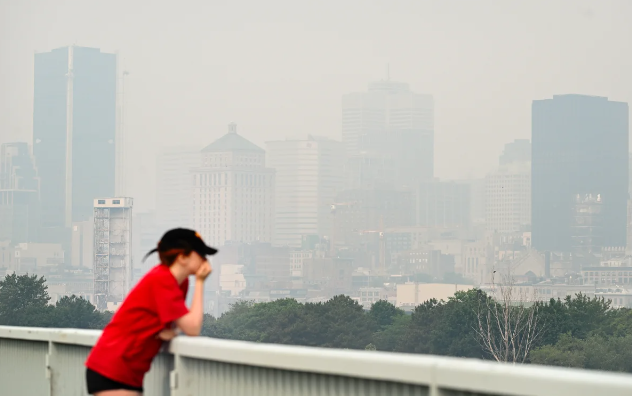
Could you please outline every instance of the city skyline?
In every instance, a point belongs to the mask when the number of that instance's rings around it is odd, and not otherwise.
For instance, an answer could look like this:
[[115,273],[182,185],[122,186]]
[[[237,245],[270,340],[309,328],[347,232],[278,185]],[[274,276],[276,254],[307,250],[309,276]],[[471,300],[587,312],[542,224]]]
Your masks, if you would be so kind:
[[[0,82],[5,89],[0,94],[0,141],[30,141],[33,50],[44,51],[74,43],[120,52],[121,69],[131,72],[126,79],[126,129],[128,137],[127,195],[135,196],[138,210],[155,209],[155,156],[162,147],[179,144],[182,139],[201,145],[218,137],[228,121],[238,121],[241,131],[262,147],[266,141],[299,131],[340,139],[339,99],[344,93],[362,91],[368,82],[391,79],[410,83],[412,91],[430,93],[435,97],[435,175],[443,179],[481,178],[493,168],[499,151],[506,142],[530,136],[530,101],[562,93],[596,95],[631,103],[632,77],[624,49],[632,36],[629,20],[632,5],[624,1],[581,3],[562,0],[499,5],[493,1],[459,2],[460,7],[422,2],[389,6],[380,1],[363,6],[364,12],[358,16],[355,0],[341,5],[325,2],[308,6],[309,12],[300,11],[289,1],[273,0],[266,8],[253,2],[244,14],[232,4],[210,6],[193,0],[191,6],[198,11],[174,20],[164,2],[156,2],[149,8],[116,1],[88,6],[75,0],[55,5],[37,3],[40,13],[29,13],[31,0],[10,5],[0,4],[1,35],[13,39],[0,42]],[[214,48],[211,58],[200,48]],[[56,22],[46,19],[54,13]],[[414,37],[414,46],[405,45]]]

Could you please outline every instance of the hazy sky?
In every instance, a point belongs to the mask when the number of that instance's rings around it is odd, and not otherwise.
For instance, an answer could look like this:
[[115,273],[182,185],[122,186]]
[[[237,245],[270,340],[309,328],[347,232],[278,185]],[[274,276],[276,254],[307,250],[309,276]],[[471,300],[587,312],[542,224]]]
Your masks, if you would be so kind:
[[388,62],[392,80],[409,82],[415,91],[435,95],[435,140],[436,176],[443,178],[481,177],[496,164],[503,145],[516,138],[530,138],[530,101],[568,92],[603,96],[632,103],[632,1],[532,0],[470,0],[402,1],[338,0],[334,1],[268,0],[233,1],[193,0],[173,1],[71,0],[0,0],[0,142],[32,139],[33,53],[73,44],[120,52],[122,65],[130,72],[126,85],[128,152],[134,155],[128,159],[128,191],[140,211],[154,207],[155,156],[161,146],[192,143],[204,146],[225,133],[229,122],[235,121],[241,134],[257,143],[298,133],[311,133],[340,138],[341,94],[365,90],[368,82],[384,78]]

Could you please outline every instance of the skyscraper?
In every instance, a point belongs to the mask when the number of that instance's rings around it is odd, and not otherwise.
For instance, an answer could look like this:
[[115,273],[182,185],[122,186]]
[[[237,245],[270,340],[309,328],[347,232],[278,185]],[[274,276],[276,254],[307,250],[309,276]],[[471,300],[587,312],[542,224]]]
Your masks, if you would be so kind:
[[227,134],[215,141],[202,150],[202,165],[192,171],[193,195],[193,225],[210,245],[223,246],[227,241],[244,242],[271,242],[273,230],[275,171],[265,167],[265,151],[256,145],[239,135],[235,124],[231,123]]
[[200,167],[202,155],[199,148],[190,146],[179,146],[162,149],[157,159],[156,184],[156,216],[157,226],[162,230],[180,227],[192,227],[193,209],[193,180],[192,169]]
[[531,222],[531,164],[527,161],[516,161],[503,164],[497,169],[486,176],[485,184],[486,197],[485,201],[486,209],[485,213],[486,227],[488,231],[500,233],[508,233],[524,231]]
[[[573,240],[582,240],[581,235],[573,234],[584,232],[598,233],[603,246],[623,247],[626,243],[626,203],[628,195],[628,154],[629,112],[627,103],[610,101],[604,97],[576,95],[559,95],[550,99],[534,101],[532,107],[532,245],[538,250],[572,251]],[[595,230],[593,226],[579,224],[586,216],[575,216],[584,204],[577,197],[599,197],[599,222],[603,230]]]
[[42,225],[55,231],[48,234],[51,238],[64,234],[66,244],[69,236],[59,229],[69,230],[72,223],[89,220],[93,213],[93,199],[103,196],[113,196],[115,187],[116,82],[117,64],[116,54],[101,53],[100,49],[70,46],[35,55],[33,140],[35,158],[41,181]]
[[344,185],[344,176],[342,170],[344,166],[344,153],[342,144],[337,141],[310,135],[304,138],[266,142],[268,166],[276,170],[275,227],[274,245],[300,247],[304,235],[331,235],[331,206],[335,201],[336,194],[340,192]]
[[342,138],[348,161],[349,179],[348,184],[349,188],[370,188],[382,186],[403,187],[414,187],[418,181],[431,179],[433,175],[434,149],[434,109],[433,96],[413,93],[406,83],[393,82],[389,80],[369,84],[368,92],[347,94],[342,97]]
[[487,175],[485,181],[485,211],[486,229],[491,232],[504,233],[510,233],[528,230],[527,226],[531,224],[531,142],[527,139],[519,139],[505,145],[503,152],[499,158],[499,167]]

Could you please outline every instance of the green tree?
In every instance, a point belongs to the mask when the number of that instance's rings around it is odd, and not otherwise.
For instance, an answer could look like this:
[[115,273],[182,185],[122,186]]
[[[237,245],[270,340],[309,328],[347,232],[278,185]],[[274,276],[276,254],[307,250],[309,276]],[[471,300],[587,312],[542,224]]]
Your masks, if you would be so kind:
[[50,309],[48,305],[50,298],[47,291],[46,278],[28,274],[19,276],[15,274],[6,275],[4,279],[0,281],[0,324],[4,325],[25,326],[45,327],[49,325]]
[[480,299],[486,296],[479,290],[474,289],[466,292],[458,292],[446,302],[431,299],[416,307],[412,314],[411,321],[405,336],[397,347],[399,352],[433,354],[440,355],[481,358],[485,355],[477,339],[474,329],[477,324],[476,310],[479,304]]
[[104,321],[108,317],[102,314],[86,299],[73,295],[71,296],[65,296],[58,300],[51,313],[51,326],[61,328],[97,329],[101,329],[108,323]]
[[369,311],[369,315],[373,320],[378,327],[378,329],[382,330],[391,325],[397,317],[405,314],[403,310],[397,308],[389,302],[385,300],[379,300],[372,305]]
[[574,337],[569,333],[560,336],[559,341],[554,345],[547,345],[532,351],[530,355],[530,362],[537,364],[552,365],[568,367],[615,371],[632,373],[632,335],[627,335],[623,337],[604,337],[593,334],[585,339]]
[[530,362],[535,364],[560,366],[578,368],[584,368],[586,359],[585,352],[585,346],[582,340],[575,339],[569,334],[562,334],[559,339],[556,345],[546,345],[531,351],[529,358]]
[[320,310],[320,315],[312,317],[312,321],[320,332],[320,346],[327,347],[338,348],[363,349],[366,345],[370,343],[375,327],[374,323],[364,311],[360,304],[348,296],[338,295],[321,305],[317,303],[317,309],[312,312],[317,315]]
[[400,315],[393,318],[393,323],[376,332],[373,336],[373,342],[375,345],[377,350],[384,351],[405,351],[406,347],[402,345],[408,332],[411,324],[412,315]]
[[214,336],[214,329],[217,321],[216,318],[209,314],[204,314],[203,317],[203,322],[202,329],[200,334],[201,336],[212,337]]
[[[600,333],[608,332],[607,327],[620,316],[619,311],[610,309],[610,302],[598,297],[591,298],[581,293],[574,297],[568,296],[563,300],[558,300],[552,299],[546,304],[539,305],[539,312],[546,331],[538,346],[551,345],[556,343],[562,334],[570,334],[576,338],[584,339],[595,332]],[[623,322],[619,324],[625,327]]]

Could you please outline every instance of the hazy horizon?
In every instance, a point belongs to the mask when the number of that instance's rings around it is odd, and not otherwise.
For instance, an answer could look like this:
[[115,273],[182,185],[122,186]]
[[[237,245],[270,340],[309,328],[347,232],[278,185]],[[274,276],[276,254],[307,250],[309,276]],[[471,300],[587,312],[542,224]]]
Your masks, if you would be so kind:
[[342,94],[365,91],[369,82],[387,78],[387,63],[391,80],[409,83],[413,92],[433,94],[435,106],[435,176],[446,180],[483,176],[497,165],[503,146],[514,139],[531,137],[531,100],[572,93],[607,97],[611,100],[632,103],[632,57],[627,50],[632,42],[632,3],[625,1],[439,1],[326,1],[314,3],[279,0],[222,3],[187,1],[176,4],[161,1],[144,4],[119,1],[101,2],[24,0],[19,2],[0,1],[0,142],[32,141],[33,87],[33,53],[75,44],[119,53],[121,69],[131,72],[126,81],[127,195],[134,197],[137,211],[155,208],[155,158],[162,146],[199,144],[200,149],[226,133],[228,122],[237,122],[238,133],[264,148],[266,141],[307,133],[340,139]]

